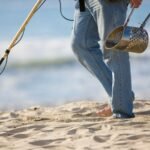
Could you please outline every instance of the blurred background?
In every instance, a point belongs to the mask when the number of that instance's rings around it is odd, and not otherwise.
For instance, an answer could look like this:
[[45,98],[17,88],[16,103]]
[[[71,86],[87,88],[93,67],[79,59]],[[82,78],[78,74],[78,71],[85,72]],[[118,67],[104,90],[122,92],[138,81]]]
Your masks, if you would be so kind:
[[[76,59],[70,47],[70,40],[72,28],[72,22],[65,21],[61,16],[59,10],[59,1],[47,0],[45,3],[32,19],[26,28],[24,36],[21,42],[14,48],[9,56],[7,68],[4,73],[0,77],[0,110],[11,109],[17,109],[24,108],[35,105],[56,105],[65,103],[69,101],[86,100],[96,100],[100,102],[110,100],[99,81],[95,78],[86,70],[82,67]],[[0,57],[2,55],[21,25],[31,9],[36,2],[36,0],[27,0],[23,1],[19,0],[0,0],[1,3],[0,8]],[[136,99],[150,99],[150,45],[145,53],[141,54],[131,54],[132,82],[135,93]],[[143,0],[143,4],[140,8],[135,10],[134,14],[131,19],[130,24],[132,26],[139,26],[145,18],[149,12],[150,4],[150,0]],[[62,0],[62,10],[65,16],[73,20],[74,7],[75,5],[75,0]],[[150,31],[149,22],[145,28]]]

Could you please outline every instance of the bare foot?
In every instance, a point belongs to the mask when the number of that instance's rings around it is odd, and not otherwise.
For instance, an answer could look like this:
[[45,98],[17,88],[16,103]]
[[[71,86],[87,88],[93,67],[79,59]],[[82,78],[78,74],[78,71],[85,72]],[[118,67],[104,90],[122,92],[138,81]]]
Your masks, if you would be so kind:
[[95,113],[99,116],[102,117],[107,117],[112,116],[112,111],[110,106],[105,106],[103,109]]

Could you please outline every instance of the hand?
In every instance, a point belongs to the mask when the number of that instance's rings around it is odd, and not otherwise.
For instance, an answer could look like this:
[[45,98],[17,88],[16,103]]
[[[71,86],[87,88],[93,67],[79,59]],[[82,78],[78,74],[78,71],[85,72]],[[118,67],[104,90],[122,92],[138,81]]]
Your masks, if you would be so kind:
[[130,0],[130,3],[131,7],[137,8],[141,5],[142,1],[143,0]]

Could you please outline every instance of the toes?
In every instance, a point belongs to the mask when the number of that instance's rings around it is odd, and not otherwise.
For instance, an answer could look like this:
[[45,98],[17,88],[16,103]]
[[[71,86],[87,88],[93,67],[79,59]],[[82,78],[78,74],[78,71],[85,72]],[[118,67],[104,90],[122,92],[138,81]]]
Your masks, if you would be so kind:
[[108,108],[104,108],[104,109],[97,112],[96,114],[99,116],[105,117],[113,115],[112,114],[111,108],[107,107]]

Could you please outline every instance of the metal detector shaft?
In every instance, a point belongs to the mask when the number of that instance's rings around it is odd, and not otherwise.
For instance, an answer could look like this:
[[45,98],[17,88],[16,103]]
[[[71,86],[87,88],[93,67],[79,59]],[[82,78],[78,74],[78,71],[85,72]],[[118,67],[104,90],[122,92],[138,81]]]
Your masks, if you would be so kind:
[[10,44],[5,52],[5,53],[1,59],[0,62],[0,66],[2,64],[6,57],[8,57],[8,56],[10,52],[14,46],[16,42],[22,33],[29,22],[34,14],[37,10],[43,1],[44,0],[37,0],[36,4],[34,6],[23,23],[18,31],[14,37]]

